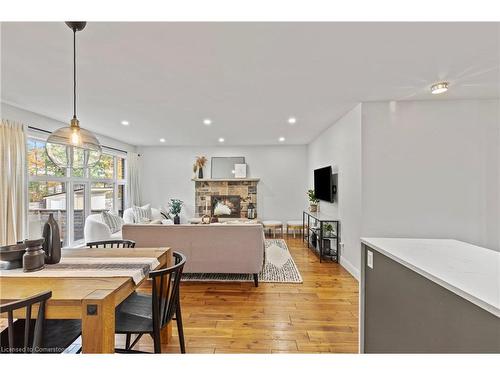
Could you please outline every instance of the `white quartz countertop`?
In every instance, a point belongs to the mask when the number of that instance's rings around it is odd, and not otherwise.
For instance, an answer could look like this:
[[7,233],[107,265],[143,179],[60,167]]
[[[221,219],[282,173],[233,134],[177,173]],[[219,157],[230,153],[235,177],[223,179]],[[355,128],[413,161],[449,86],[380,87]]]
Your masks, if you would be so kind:
[[377,251],[405,266],[495,315],[500,318],[500,252],[451,239],[417,239],[395,238],[362,238],[361,242]]

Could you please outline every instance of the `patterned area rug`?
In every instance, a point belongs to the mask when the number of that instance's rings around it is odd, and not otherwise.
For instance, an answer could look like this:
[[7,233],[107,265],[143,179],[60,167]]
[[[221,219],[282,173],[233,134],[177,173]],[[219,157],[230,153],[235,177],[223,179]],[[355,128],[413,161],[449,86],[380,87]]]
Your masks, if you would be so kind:
[[[285,241],[282,239],[265,239],[265,263],[263,269],[259,275],[259,282],[268,283],[302,283],[303,281],[300,273],[289,251]],[[249,274],[229,274],[187,273],[183,274],[182,281],[218,282],[253,282],[253,276]]]

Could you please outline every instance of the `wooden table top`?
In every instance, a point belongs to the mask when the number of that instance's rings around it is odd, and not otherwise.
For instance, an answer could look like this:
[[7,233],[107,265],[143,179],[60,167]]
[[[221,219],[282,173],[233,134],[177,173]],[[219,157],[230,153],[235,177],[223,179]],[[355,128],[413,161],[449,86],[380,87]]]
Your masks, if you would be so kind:
[[[124,291],[123,295],[131,288],[137,288],[130,277],[30,277],[28,272],[25,277],[0,277],[0,301],[5,302],[25,298],[44,291],[52,290],[52,297],[49,304],[61,306],[78,304],[84,299],[91,295],[105,297],[111,293],[117,293],[119,304],[121,297],[120,289]],[[167,257],[171,252],[170,248],[165,248],[103,249],[78,248],[63,250],[62,258],[75,257],[91,257],[95,258],[124,257],[128,258],[137,257],[154,257],[158,259],[161,267],[167,264]]]

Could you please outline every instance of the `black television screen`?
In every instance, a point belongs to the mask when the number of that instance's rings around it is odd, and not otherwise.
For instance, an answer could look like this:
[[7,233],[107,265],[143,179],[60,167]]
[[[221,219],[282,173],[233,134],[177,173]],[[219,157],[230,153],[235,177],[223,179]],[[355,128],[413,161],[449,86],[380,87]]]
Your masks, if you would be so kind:
[[326,201],[333,202],[333,193],[332,170],[332,166],[326,167],[314,170],[314,189],[315,195],[317,199]]

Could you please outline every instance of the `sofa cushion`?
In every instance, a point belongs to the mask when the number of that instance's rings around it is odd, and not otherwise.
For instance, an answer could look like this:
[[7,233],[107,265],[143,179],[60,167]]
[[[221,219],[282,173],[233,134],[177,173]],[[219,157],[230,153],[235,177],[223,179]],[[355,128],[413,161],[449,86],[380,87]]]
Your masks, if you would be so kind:
[[151,206],[152,205],[148,204],[141,207],[137,206],[133,206],[132,208],[134,217],[134,222],[137,223],[147,223],[151,221],[152,219],[152,215]]
[[101,214],[103,223],[105,223],[110,229],[111,233],[115,233],[121,230],[124,223],[122,218],[119,216],[108,211],[103,211]]

